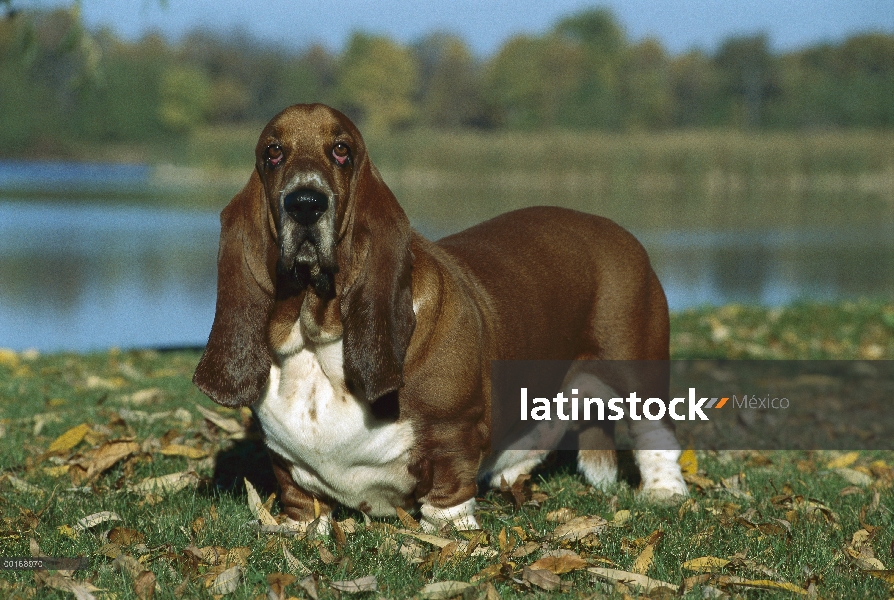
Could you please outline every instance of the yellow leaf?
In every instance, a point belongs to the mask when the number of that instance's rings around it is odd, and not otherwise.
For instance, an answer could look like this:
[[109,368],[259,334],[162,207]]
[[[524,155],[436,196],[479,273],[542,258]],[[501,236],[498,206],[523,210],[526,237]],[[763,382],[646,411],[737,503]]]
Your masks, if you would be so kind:
[[849,467],[859,459],[859,452],[853,451],[855,452],[849,452],[834,459],[826,464],[827,468],[832,469],[844,468]]
[[276,526],[277,522],[263,505],[257,492],[253,485],[245,477],[244,484],[246,489],[248,506],[253,515],[260,521],[262,525],[268,525]]
[[44,473],[52,477],[58,477],[65,474],[69,471],[70,465],[65,464],[61,465],[43,468]]
[[505,527],[503,527],[500,532],[498,536],[498,541],[499,547],[501,552],[507,552],[509,548],[508,543],[507,533]]
[[681,453],[678,462],[684,475],[695,475],[698,471],[698,462],[696,454],[693,449],[687,449]]
[[62,535],[74,539],[78,537],[78,532],[74,530],[71,526],[66,524],[61,526],[57,527],[57,531]]
[[566,507],[562,507],[555,511],[548,512],[545,519],[549,522],[566,523],[577,515],[573,509]]
[[690,560],[683,563],[682,567],[687,570],[701,572],[710,572],[715,571],[724,567],[730,563],[730,561],[722,558],[707,556]]
[[865,570],[864,573],[877,578],[881,579],[889,584],[894,584],[894,570]]
[[83,423],[70,429],[54,440],[49,447],[47,451],[49,453],[63,452],[71,449],[81,442],[90,429],[89,425]]
[[161,454],[168,456],[181,456],[192,459],[199,459],[207,456],[208,452],[201,449],[180,444],[169,444],[160,450]]
[[720,576],[717,580],[718,585],[732,585],[762,589],[773,590],[783,590],[800,595],[807,595],[807,591],[795,585],[788,582],[781,582],[770,580],[751,580],[735,576]]
[[398,517],[404,526],[408,529],[416,531],[420,531],[421,527],[418,521],[406,512],[405,510],[396,505],[395,510]]
[[648,544],[639,555],[636,559],[632,568],[631,569],[632,572],[644,575],[646,574],[650,567],[654,556],[654,545]]
[[621,526],[625,524],[629,520],[631,516],[631,511],[624,509],[616,512],[613,517],[612,525],[617,526]]

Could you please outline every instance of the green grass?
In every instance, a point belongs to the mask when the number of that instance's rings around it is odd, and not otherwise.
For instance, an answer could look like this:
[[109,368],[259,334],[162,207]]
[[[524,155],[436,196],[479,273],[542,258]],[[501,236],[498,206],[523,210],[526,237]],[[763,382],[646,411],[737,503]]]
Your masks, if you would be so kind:
[[[337,598],[328,582],[376,574],[380,592],[359,597],[410,597],[431,581],[468,581],[501,558],[474,557],[439,560],[427,543],[417,543],[427,551],[418,565],[388,551],[389,540],[406,541],[390,529],[402,526],[397,519],[382,519],[349,535],[343,548],[332,538],[314,541],[258,533],[246,526],[252,518],[239,477],[246,474],[265,499],[275,490],[257,439],[233,440],[201,417],[196,404],[242,422],[247,414],[216,407],[189,383],[198,355],[192,352],[112,351],[86,355],[0,354],[0,556],[30,556],[29,542],[33,537],[48,556],[89,556],[92,568],[73,575],[124,599],[137,597],[131,576],[114,567],[103,533],[115,526],[136,530],[144,539],[119,545],[118,551],[136,558],[158,578],[156,598],[207,597],[203,576],[213,568],[190,559],[184,547],[247,548],[243,579],[231,598],[254,598],[266,593],[268,574],[287,571],[282,544],[317,576],[321,598]],[[525,498],[539,500],[516,509],[505,493],[486,491],[479,512],[489,547],[500,550],[500,531],[506,529],[509,552],[526,537],[551,549],[562,547],[575,551],[591,565],[629,570],[656,529],[663,532],[646,575],[676,584],[696,574],[681,567],[685,561],[706,556],[725,558],[745,556],[722,573],[790,583],[802,589],[812,583],[821,597],[886,597],[890,585],[865,573],[848,553],[853,534],[865,526],[872,530],[866,546],[885,567],[894,565],[890,550],[894,535],[894,453],[890,452],[734,452],[697,451],[699,482],[687,504],[667,507],[638,503],[628,482],[604,493],[593,490],[561,460],[535,478]],[[862,302],[837,305],[803,305],[771,310],[734,306],[689,311],[672,316],[673,357],[894,359],[894,304]],[[542,555],[540,549],[523,559],[503,558],[503,571],[488,579],[503,597],[522,597],[529,593],[568,598],[623,597],[621,588],[591,582],[585,569],[561,575],[571,589],[549,593],[519,584],[524,568]],[[547,537],[556,526],[546,515],[562,507],[612,520],[619,511],[631,510],[631,519],[578,542],[553,543]],[[73,464],[88,458],[92,450],[111,440],[134,440],[141,448],[90,482],[79,479]],[[127,486],[143,479],[188,470],[198,473],[198,484],[172,494],[150,495],[126,491]],[[44,587],[35,593],[32,572],[0,570],[0,597],[63,598],[68,594]],[[46,450],[62,434],[83,422],[92,430],[77,445],[50,457]],[[76,535],[67,530],[83,517],[107,509],[123,518]],[[175,442],[209,452],[208,459],[163,455],[159,448]],[[857,487],[828,469],[833,460],[869,477],[870,484]],[[791,597],[793,593],[721,586],[744,597]],[[152,414],[178,409],[189,411],[189,423],[175,413],[150,423],[139,420],[131,410]],[[146,404],[134,405],[126,399],[133,393],[153,388],[159,389]],[[286,588],[286,596],[307,596],[295,582]],[[360,514],[342,510],[337,517],[364,522]],[[322,544],[336,559],[329,565],[318,547]],[[817,510],[807,498],[828,508]],[[790,523],[790,533],[776,518]],[[40,490],[22,488],[22,481]]]

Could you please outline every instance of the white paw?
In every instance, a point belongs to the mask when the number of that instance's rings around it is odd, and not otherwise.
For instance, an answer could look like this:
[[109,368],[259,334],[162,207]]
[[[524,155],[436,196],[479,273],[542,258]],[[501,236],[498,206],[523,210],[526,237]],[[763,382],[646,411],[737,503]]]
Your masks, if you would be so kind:
[[642,480],[642,486],[637,496],[645,501],[662,502],[671,502],[688,496],[688,490],[677,461],[680,455],[680,450],[637,450],[635,456],[639,467]]
[[422,518],[420,524],[424,531],[431,533],[437,532],[444,524],[451,524],[456,530],[464,530],[481,529],[474,514],[476,502],[474,497],[467,501],[453,507],[439,508],[424,503],[421,507]]

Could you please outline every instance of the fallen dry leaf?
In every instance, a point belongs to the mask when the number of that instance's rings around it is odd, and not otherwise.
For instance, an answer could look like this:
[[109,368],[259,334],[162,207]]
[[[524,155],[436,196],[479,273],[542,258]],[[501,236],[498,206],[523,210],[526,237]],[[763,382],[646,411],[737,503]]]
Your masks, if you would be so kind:
[[287,573],[272,573],[267,575],[266,579],[268,584],[267,596],[267,600],[286,600],[285,588],[296,581],[296,577]]
[[273,526],[279,525],[276,521],[264,506],[255,488],[247,478],[244,478],[244,483],[247,495],[247,502],[250,510],[254,517],[258,519],[262,525]]
[[794,593],[800,595],[807,595],[807,591],[791,583],[768,580],[752,580],[730,575],[722,575],[713,580],[718,586],[735,586],[769,590],[782,590]]
[[104,523],[111,521],[122,521],[121,517],[116,513],[109,511],[100,511],[102,512],[95,513],[78,520],[74,528],[75,531],[82,532],[86,531]]
[[[419,540],[441,548],[453,543],[457,543],[456,550],[461,552],[466,550],[468,543],[464,540],[452,540],[438,536],[407,530],[398,530],[394,533],[411,536]],[[484,546],[478,546],[471,552],[471,556],[476,556],[494,557],[498,555],[497,551],[491,548]]]
[[396,514],[403,525],[408,529],[415,531],[420,531],[421,527],[420,523],[403,509],[400,507],[395,507]]
[[889,584],[894,584],[894,570],[865,570],[864,573],[871,576],[882,580]]
[[213,411],[205,408],[200,405],[196,405],[196,409],[201,413],[204,418],[211,422],[222,430],[229,434],[244,434],[244,427],[240,422],[232,418],[224,417]]
[[577,554],[571,551],[565,551],[561,556],[549,556],[543,557],[531,564],[529,568],[535,570],[547,570],[555,574],[559,575],[586,567],[588,563]]
[[511,558],[523,558],[531,554],[536,551],[540,548],[540,544],[533,542],[529,542],[515,549],[510,555]]
[[340,551],[343,550],[347,542],[345,534],[337,520],[333,518],[334,519],[330,519],[330,523],[332,536],[336,544],[336,546]]
[[548,570],[542,569],[532,569],[529,567],[525,567],[522,572],[522,579],[538,587],[547,591],[553,591],[559,589],[561,585],[561,579],[554,573]]
[[563,507],[555,511],[548,512],[546,516],[546,521],[558,523],[567,523],[577,515],[573,509],[567,507]]
[[644,575],[646,574],[651,566],[654,556],[655,546],[652,544],[648,544],[636,558],[631,569],[632,572]]
[[377,578],[373,575],[367,576],[347,581],[331,581],[328,585],[332,588],[342,592],[353,593],[373,592],[377,590]]
[[418,595],[424,600],[445,600],[458,596],[462,596],[469,590],[473,589],[474,585],[466,582],[458,581],[442,581],[428,584],[421,589]]
[[682,568],[692,571],[701,572],[714,572],[719,570],[728,565],[730,561],[722,558],[707,556],[686,561],[682,564]]
[[59,573],[53,573],[39,570],[34,572],[34,578],[36,583],[40,586],[44,586],[73,594],[77,600],[95,600],[94,592],[101,592],[106,591],[92,585],[89,581],[76,581]]
[[549,539],[557,541],[577,541],[592,533],[599,533],[607,527],[608,523],[604,518],[595,515],[576,517],[567,523],[560,525],[550,534]]
[[678,586],[674,584],[667,582],[650,578],[644,575],[620,570],[600,567],[591,567],[586,570],[598,578],[615,583],[622,583],[629,586],[634,587],[647,593],[651,593],[660,588],[666,588],[674,592],[678,591]]
[[184,471],[157,477],[145,479],[139,483],[128,487],[129,491],[139,493],[170,494],[175,493],[187,487],[198,485],[198,476],[193,471]]
[[192,420],[192,416],[187,409],[179,408],[172,411],[149,412],[138,410],[131,410],[122,408],[117,412],[121,419],[126,422],[151,423],[161,420],[176,420],[188,425]]
[[153,597],[156,590],[157,580],[155,574],[149,570],[145,570],[134,579],[133,586],[134,592],[139,600],[152,600]]
[[153,387],[137,391],[131,394],[119,396],[119,401],[136,406],[141,405],[160,402],[164,398],[164,394],[162,390],[156,387]]
[[611,523],[612,526],[620,527],[627,523],[631,516],[631,510],[619,510],[614,513],[613,519]]
[[312,600],[318,600],[318,590],[316,580],[311,576],[305,578],[298,581],[297,583],[308,595]]
[[6,478],[16,491],[41,497],[45,494],[44,490],[12,475],[7,475]]
[[130,545],[136,543],[141,543],[145,541],[145,536],[140,532],[136,530],[123,527],[115,527],[109,531],[108,537],[109,542],[124,545]]
[[100,475],[121,460],[139,451],[141,447],[136,442],[130,441],[110,441],[105,443],[96,450],[90,460],[85,464],[80,465],[87,468],[86,479],[91,480]]
[[225,595],[236,591],[241,583],[242,573],[242,568],[238,565],[227,569],[216,576],[209,586],[209,592],[214,595]]
[[180,444],[170,444],[159,449],[161,454],[167,456],[182,456],[191,459],[199,459],[207,457],[209,455],[208,451],[193,447]]
[[530,489],[527,485],[531,477],[531,474],[520,474],[511,485],[503,478],[501,478],[500,488],[502,495],[514,503],[516,509],[520,509],[526,500],[525,494],[527,490],[530,494]]
[[836,469],[849,467],[855,463],[859,458],[859,452],[853,451],[844,454],[828,462],[825,466],[829,469]]
[[317,546],[318,553],[322,562],[327,565],[334,564],[337,560],[334,554],[331,553],[325,546],[320,543]]
[[696,475],[698,471],[698,460],[695,451],[692,449],[688,449],[683,451],[678,459],[678,464],[680,465],[681,471],[684,475]]
[[83,423],[68,430],[53,441],[47,449],[47,453],[57,453],[67,451],[73,448],[82,441],[90,429],[89,425]]
[[872,484],[872,477],[858,470],[849,468],[842,467],[833,469],[833,472],[837,474],[851,484],[857,486],[866,487]]
[[68,473],[71,465],[65,464],[60,465],[49,467],[43,467],[42,470],[44,473],[52,477],[59,477]]
[[695,474],[683,474],[684,481],[689,484],[695,485],[703,490],[710,490],[716,488],[716,484],[711,479]]

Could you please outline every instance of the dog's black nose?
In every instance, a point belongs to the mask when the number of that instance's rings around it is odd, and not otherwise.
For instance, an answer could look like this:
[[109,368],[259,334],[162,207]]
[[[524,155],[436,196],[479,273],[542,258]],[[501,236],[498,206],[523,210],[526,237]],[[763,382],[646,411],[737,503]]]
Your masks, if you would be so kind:
[[284,207],[289,216],[300,224],[306,226],[314,225],[328,207],[328,198],[322,193],[316,190],[304,188],[293,191],[284,197]]

